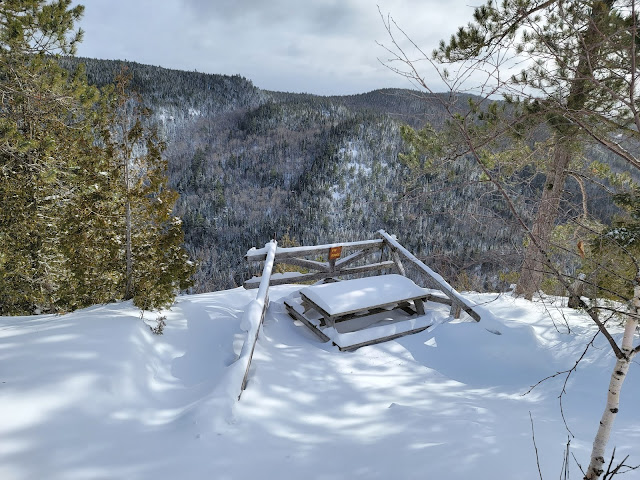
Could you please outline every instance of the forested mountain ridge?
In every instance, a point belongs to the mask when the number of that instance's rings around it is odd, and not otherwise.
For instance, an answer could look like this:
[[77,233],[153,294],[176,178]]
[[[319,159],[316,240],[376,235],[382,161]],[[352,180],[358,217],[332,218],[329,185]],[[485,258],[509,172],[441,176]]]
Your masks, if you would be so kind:
[[[131,83],[151,109],[168,146],[165,155],[169,163],[170,185],[181,194],[175,212],[182,217],[187,249],[199,264],[194,291],[200,292],[236,287],[248,276],[242,256],[250,246],[261,246],[269,239],[287,237],[301,244],[371,238],[380,227],[397,235],[404,244],[460,287],[501,289],[504,285],[500,274],[517,268],[522,242],[521,232],[510,224],[510,217],[499,198],[478,179],[478,173],[462,158],[445,171],[416,180],[397,157],[405,149],[398,130],[403,122],[419,128],[427,122],[439,128],[445,119],[439,100],[411,90],[389,89],[342,97],[331,97],[263,91],[242,77],[179,71],[127,62],[69,58],[60,60],[68,70],[83,62],[89,81],[100,86],[109,84],[124,65],[132,76]],[[600,216],[609,216],[612,210],[593,193],[588,204],[600,209]],[[582,202],[578,185],[569,186],[568,206]],[[521,193],[539,191],[542,181],[522,182]],[[460,98],[460,109],[465,108],[466,98]]]

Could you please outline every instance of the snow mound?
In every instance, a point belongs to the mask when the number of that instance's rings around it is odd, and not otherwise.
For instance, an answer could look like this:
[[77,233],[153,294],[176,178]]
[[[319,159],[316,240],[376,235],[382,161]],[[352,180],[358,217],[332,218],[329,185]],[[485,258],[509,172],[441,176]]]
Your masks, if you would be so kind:
[[[543,378],[571,367],[595,334],[595,329],[580,312],[497,295],[467,295],[482,315],[482,322],[453,321],[398,340],[343,353],[330,343],[323,343],[287,315],[282,300],[300,287],[272,287],[270,305],[252,363],[248,386],[240,402],[236,400],[244,372],[236,361],[246,337],[241,321],[256,292],[242,289],[181,297],[168,315],[164,336],[153,335],[129,302],[94,307],[63,316],[0,317],[0,477],[4,480],[61,479],[233,479],[280,478],[352,479],[425,478],[529,479],[538,477],[529,414],[533,417],[544,479],[559,476],[567,435],[557,402],[565,377],[552,378],[524,396],[529,387]],[[605,398],[609,374],[614,361],[604,340],[599,337],[569,381],[563,401],[565,416],[573,434],[571,450],[585,464]],[[640,393],[640,380],[634,364],[627,378],[613,437],[619,459],[630,453],[630,463],[638,463],[640,420],[631,406]]]

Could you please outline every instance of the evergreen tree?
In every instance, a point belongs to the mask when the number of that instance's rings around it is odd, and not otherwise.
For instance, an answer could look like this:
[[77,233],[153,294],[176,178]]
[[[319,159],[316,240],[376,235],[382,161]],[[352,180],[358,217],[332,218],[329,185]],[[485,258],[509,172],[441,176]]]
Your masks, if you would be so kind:
[[116,80],[109,126],[103,133],[106,151],[116,172],[116,183],[111,191],[115,192],[117,217],[114,221],[120,234],[119,264],[115,269],[122,274],[121,298],[133,300],[135,305],[143,309],[155,309],[167,306],[173,302],[176,292],[189,287],[195,269],[182,245],[184,240],[180,219],[172,214],[178,195],[168,187],[167,162],[162,156],[166,146],[160,139],[156,129],[148,126],[150,111],[144,107],[141,97],[127,93],[127,88],[131,78],[122,71]]
[[163,145],[155,132],[144,125],[146,115],[140,103],[108,88],[102,93],[89,85],[82,67],[72,75],[58,65],[57,55],[72,53],[83,32],[71,35],[73,24],[82,13],[82,7],[70,8],[70,0],[44,1],[0,1],[0,190],[2,206],[0,220],[0,315],[66,311],[92,304],[131,298],[142,308],[157,308],[171,304],[177,290],[188,287],[193,268],[182,248],[182,232],[179,220],[171,214],[177,195],[167,188],[166,164],[162,158]]
[[74,187],[74,195],[60,214],[65,227],[61,241],[61,249],[65,257],[65,266],[68,274],[60,292],[64,309],[71,310],[99,303],[106,303],[122,298],[121,287],[125,274],[120,270],[122,237],[119,207],[120,202],[119,183],[120,169],[114,163],[104,142],[100,140],[110,128],[112,106],[109,94],[103,94],[92,110],[92,122],[85,135],[83,147],[76,157],[77,165],[73,179]]
[[72,52],[82,33],[69,36],[73,23],[82,14],[82,7],[69,8],[70,0],[49,2],[32,0],[28,1],[5,1],[0,4],[0,194],[3,203],[0,221],[0,314],[55,310],[57,291],[64,261],[59,249],[61,226],[58,213],[73,193],[69,180],[75,165],[74,154],[78,149],[78,124],[83,122],[83,104],[93,96],[93,90],[67,80],[66,74],[50,55]]
[[640,261],[640,192],[637,188],[634,192],[619,194],[615,196],[616,203],[623,209],[623,213],[617,216],[608,228],[604,228],[601,235],[592,235],[589,244],[589,257],[584,268],[590,275],[600,291],[601,295],[617,300],[633,298],[633,292]]

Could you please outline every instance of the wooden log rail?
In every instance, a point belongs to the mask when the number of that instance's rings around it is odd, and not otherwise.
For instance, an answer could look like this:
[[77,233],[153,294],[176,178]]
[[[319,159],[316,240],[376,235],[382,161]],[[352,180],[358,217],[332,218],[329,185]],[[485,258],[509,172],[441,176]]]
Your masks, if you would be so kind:
[[[349,242],[303,247],[276,248],[275,264],[286,264],[308,269],[310,273],[288,272],[281,274],[272,274],[269,285],[276,285],[314,281],[341,276],[357,274],[373,271],[380,271],[388,269],[398,269],[397,263],[392,260],[382,260],[364,265],[354,266],[354,263],[368,256],[379,253],[382,258],[382,250],[386,244],[383,239]],[[246,260],[252,262],[264,261],[266,257],[265,249],[250,249],[245,256]],[[325,261],[310,260],[302,257],[329,258],[330,253],[333,248],[340,248],[342,253],[352,252],[342,258]],[[255,277],[244,282],[244,287],[248,289],[255,288],[260,284],[262,277]]]
[[[446,296],[428,295],[426,300],[451,305],[451,315],[455,318],[459,318],[461,311],[466,311],[475,321],[480,321],[480,315],[473,309],[474,305],[461,295],[438,274],[431,269],[400,244],[395,237],[383,230],[378,231],[379,239],[303,247],[275,248],[274,264],[287,264],[309,269],[310,273],[290,272],[270,275],[269,284],[274,285],[308,282],[374,271],[392,270],[407,277],[402,261],[408,261],[416,267],[428,278],[428,287],[442,292]],[[252,262],[266,261],[269,243],[265,248],[249,250],[245,256],[246,260]],[[254,277],[244,282],[244,287],[248,289],[260,287],[266,278],[264,274],[260,277]],[[351,252],[342,258],[325,261],[318,261],[318,257],[329,258],[331,250],[339,247],[342,252]],[[373,263],[353,266],[354,263],[371,255],[378,255],[378,260]],[[383,261],[384,252],[389,259]],[[302,258],[311,256],[315,259]]]
[[274,240],[265,245],[265,261],[260,283],[256,299],[249,303],[245,310],[241,326],[247,330],[247,335],[240,354],[237,361],[246,363],[244,376],[242,381],[238,400],[240,400],[242,393],[246,388],[252,359],[259,334],[269,303],[269,298],[268,294],[271,276],[275,258],[277,242]]

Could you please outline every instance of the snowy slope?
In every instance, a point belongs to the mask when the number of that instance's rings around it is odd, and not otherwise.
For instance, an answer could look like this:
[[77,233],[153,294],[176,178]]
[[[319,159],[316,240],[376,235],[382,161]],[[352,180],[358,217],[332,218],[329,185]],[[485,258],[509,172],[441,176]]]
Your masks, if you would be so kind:
[[[497,295],[472,295],[471,299],[482,304],[482,323],[446,323],[418,334],[344,354],[318,339],[287,316],[281,300],[298,287],[272,287],[271,302],[253,361],[249,384],[239,403],[235,401],[239,386],[235,360],[245,335],[240,326],[243,310],[256,294],[242,289],[182,297],[169,314],[164,336],[153,336],[130,303],[94,307],[64,316],[0,317],[0,480],[149,479],[349,479],[467,479],[539,479],[531,435],[531,411],[544,478],[558,478],[568,434],[561,418],[558,400],[564,378],[549,380],[527,395],[521,395],[542,378],[571,367],[596,330],[577,312]],[[602,410],[613,359],[603,340],[599,338],[569,382],[564,402],[565,415],[573,436],[570,448],[584,464]],[[618,457],[631,454],[630,463],[640,463],[640,416],[632,410],[640,392],[638,366],[633,365],[625,386],[613,437]],[[572,478],[581,478],[576,463],[571,464]],[[568,334],[563,312],[572,330]]]

